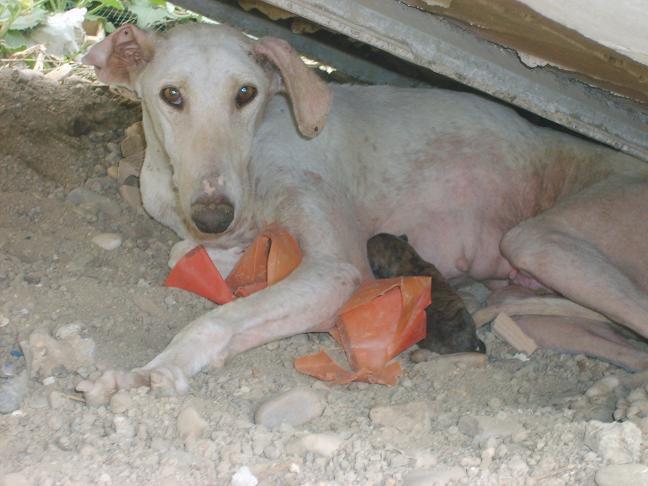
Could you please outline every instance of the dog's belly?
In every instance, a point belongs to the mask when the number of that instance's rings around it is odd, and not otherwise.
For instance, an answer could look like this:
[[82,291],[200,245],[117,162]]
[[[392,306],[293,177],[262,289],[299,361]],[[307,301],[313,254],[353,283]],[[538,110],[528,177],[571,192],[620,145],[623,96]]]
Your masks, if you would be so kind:
[[434,264],[444,276],[449,279],[465,276],[478,280],[499,279],[507,279],[512,269],[510,263],[501,255],[499,244],[504,232],[495,226],[469,214],[434,213],[423,217],[404,231],[412,245],[424,259]]

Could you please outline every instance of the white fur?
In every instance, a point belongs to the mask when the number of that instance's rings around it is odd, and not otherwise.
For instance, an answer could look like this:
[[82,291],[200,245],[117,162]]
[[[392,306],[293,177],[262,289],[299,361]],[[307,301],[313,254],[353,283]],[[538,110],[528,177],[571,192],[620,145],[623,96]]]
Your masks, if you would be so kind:
[[[635,274],[621,269],[619,252],[632,260],[641,244],[612,252],[598,243],[582,253],[576,241],[595,241],[591,228],[580,229],[580,216],[599,225],[596,213],[590,219],[582,201],[598,204],[598,195],[610,190],[611,197],[620,198],[609,181],[624,172],[627,182],[646,185],[647,172],[642,163],[609,150],[526,122],[511,109],[470,94],[436,90],[400,89],[391,87],[331,86],[334,101],[325,127],[317,137],[307,140],[296,128],[288,98],[273,93],[277,75],[260,65],[249,53],[253,42],[226,27],[179,28],[155,43],[155,56],[133,83],[143,102],[147,149],[141,184],[144,206],[152,216],[185,238],[190,238],[187,219],[191,198],[209,182],[210,190],[221,191],[235,204],[235,218],[230,228],[217,237],[193,238],[206,245],[215,260],[224,255],[229,265],[267,223],[283,224],[297,239],[305,256],[301,265],[285,280],[263,291],[212,310],[188,325],[156,359],[132,374],[112,374],[95,385],[95,395],[143,382],[184,392],[187,378],[209,363],[219,365],[236,353],[285,336],[326,328],[363,278],[370,277],[365,250],[366,239],[378,232],[407,233],[413,246],[449,278],[467,276],[483,280],[502,280],[523,273],[577,301],[610,316],[646,336],[648,332],[648,282],[645,255]],[[258,97],[242,110],[232,110],[232,100],[239,85],[249,83],[258,87]],[[181,88],[187,102],[181,112],[166,105],[157,93],[168,84]],[[645,197],[621,219],[648,227],[637,216],[648,204]],[[623,297],[623,306],[613,302]]]

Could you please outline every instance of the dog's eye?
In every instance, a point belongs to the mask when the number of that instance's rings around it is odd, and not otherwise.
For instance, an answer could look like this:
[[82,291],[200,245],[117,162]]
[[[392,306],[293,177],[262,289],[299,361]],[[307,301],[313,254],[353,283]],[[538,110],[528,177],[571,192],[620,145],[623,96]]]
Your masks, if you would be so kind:
[[172,106],[176,108],[181,108],[183,103],[183,99],[179,89],[173,86],[169,86],[162,89],[160,93],[161,98],[167,103]]
[[247,86],[243,86],[239,89],[235,100],[237,108],[241,108],[251,102],[255,97],[257,93],[257,89],[253,86],[249,86],[245,85]]

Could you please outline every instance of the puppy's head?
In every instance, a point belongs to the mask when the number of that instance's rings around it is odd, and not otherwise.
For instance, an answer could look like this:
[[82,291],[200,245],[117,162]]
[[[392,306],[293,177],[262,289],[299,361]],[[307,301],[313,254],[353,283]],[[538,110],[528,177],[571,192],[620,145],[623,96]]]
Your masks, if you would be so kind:
[[98,78],[107,83],[125,86],[136,92],[142,100],[148,151],[159,151],[146,156],[166,157],[172,167],[174,188],[177,193],[178,206],[187,229],[199,240],[209,239],[235,228],[251,197],[248,164],[257,128],[263,119],[266,105],[274,94],[284,90],[290,98],[297,130],[306,138],[314,137],[322,131],[330,107],[331,97],[327,86],[307,68],[288,44],[278,39],[265,38],[255,42],[237,31],[222,25],[193,25],[179,26],[164,34],[149,33],[130,25],[123,26],[91,49],[83,61],[95,67]]

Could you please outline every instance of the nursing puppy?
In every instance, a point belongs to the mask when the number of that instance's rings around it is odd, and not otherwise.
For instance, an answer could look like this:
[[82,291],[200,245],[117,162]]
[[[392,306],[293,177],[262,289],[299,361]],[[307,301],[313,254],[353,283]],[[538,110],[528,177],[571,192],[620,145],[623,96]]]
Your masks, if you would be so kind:
[[448,283],[434,265],[422,259],[409,243],[405,235],[397,236],[385,233],[381,233],[370,238],[367,243],[367,256],[373,273],[376,278],[389,278],[401,276],[430,276],[432,280],[432,304],[426,308],[426,337],[417,344],[421,347],[440,354],[448,354],[462,352],[478,352],[485,353],[485,344],[476,337],[476,326],[461,297]]

